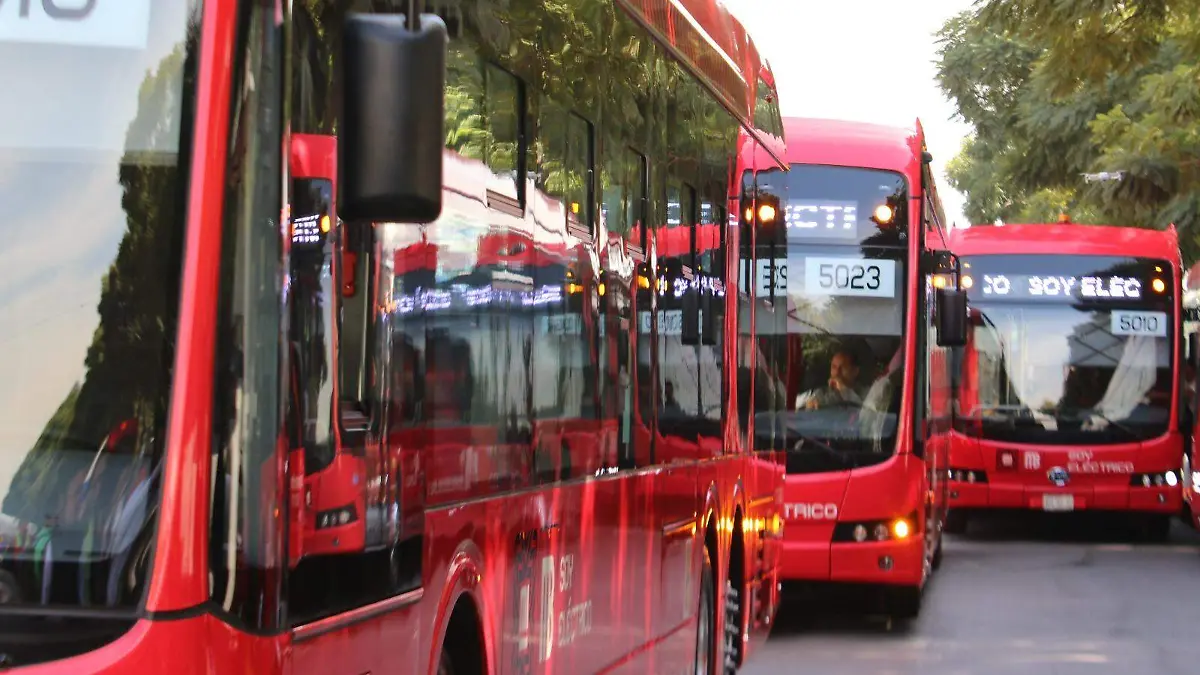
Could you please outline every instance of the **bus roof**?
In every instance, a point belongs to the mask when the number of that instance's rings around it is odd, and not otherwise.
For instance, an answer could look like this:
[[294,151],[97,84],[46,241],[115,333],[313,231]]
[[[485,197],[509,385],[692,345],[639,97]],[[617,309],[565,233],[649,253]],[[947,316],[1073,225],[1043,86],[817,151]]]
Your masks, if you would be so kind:
[[770,90],[769,95],[777,98],[775,78],[769,64],[742,22],[719,0],[678,0],[662,5],[631,0],[616,0],[661,43],[707,84],[724,106],[742,122],[768,155],[782,156],[786,140],[775,136],[756,120],[756,105],[761,94],[759,87],[764,86]]
[[783,117],[788,159],[792,163],[858,167],[907,172],[918,166],[924,142],[923,130],[918,119],[912,126],[902,127],[852,121],[815,118]]
[[1132,227],[1071,224],[1017,224],[1000,226],[988,225],[954,229],[949,232],[949,246],[953,253],[960,255],[999,254],[1058,254],[1126,256],[1132,254],[1175,261],[1176,268],[1180,266],[1177,234],[1173,226],[1164,231]]

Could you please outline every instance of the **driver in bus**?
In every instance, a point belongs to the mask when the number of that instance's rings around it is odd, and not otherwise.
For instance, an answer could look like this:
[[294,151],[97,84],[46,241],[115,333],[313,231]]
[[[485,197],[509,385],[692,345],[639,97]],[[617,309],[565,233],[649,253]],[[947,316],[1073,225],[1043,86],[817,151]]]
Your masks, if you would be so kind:
[[830,376],[826,386],[813,389],[798,395],[795,404],[795,410],[807,409],[812,410],[831,406],[846,405],[861,406],[865,390],[858,382],[860,371],[857,357],[850,350],[840,349],[834,353],[830,363]]

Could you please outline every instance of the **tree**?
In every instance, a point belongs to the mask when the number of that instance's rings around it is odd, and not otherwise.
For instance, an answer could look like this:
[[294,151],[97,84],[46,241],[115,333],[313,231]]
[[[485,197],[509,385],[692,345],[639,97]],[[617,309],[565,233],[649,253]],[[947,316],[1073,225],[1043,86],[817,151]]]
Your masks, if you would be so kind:
[[[1188,261],[1200,253],[1200,175],[1196,165],[1200,136],[1200,0],[1168,3],[1163,0],[1061,0],[1053,3],[1035,0],[994,0],[949,19],[939,33],[939,84],[975,130],[949,168],[950,184],[967,195],[967,214],[975,223],[1002,219],[1046,222],[1065,209],[1076,222],[1103,222],[1161,228],[1173,222],[1181,231],[1181,246]],[[1122,171],[1120,181],[1087,183],[1082,173]]]

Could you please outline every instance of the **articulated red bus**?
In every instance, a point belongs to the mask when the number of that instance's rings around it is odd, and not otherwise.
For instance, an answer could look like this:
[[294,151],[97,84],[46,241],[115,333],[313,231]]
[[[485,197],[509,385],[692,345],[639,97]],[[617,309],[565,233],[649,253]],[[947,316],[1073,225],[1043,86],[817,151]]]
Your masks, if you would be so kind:
[[1002,509],[1053,511],[1100,510],[1143,516],[1150,538],[1167,538],[1171,520],[1181,512],[1180,470],[1185,448],[1185,411],[1177,367],[1182,349],[1181,308],[1181,259],[1175,230],[1157,231],[1138,228],[1050,224],[971,227],[951,233],[951,250],[963,260],[961,283],[970,299],[970,329],[961,369],[951,455],[951,509],[947,528],[964,532],[972,512]]
[[758,293],[753,332],[768,360],[768,377],[760,375],[754,396],[758,445],[786,451],[785,536],[781,575],[786,580],[881,585],[889,615],[908,619],[919,613],[926,580],[940,561],[950,384],[946,353],[961,342],[965,319],[965,301],[955,286],[935,287],[933,278],[953,278],[953,261],[944,244],[945,222],[919,120],[911,129],[831,120],[785,119],[790,172],[773,169],[743,174],[743,193],[776,200],[783,218],[768,222],[757,218],[754,239],[741,242],[759,253],[758,267],[745,267],[743,276],[754,275]]
[[128,0],[67,10],[0,3],[0,71],[21,106],[0,112],[0,192],[18,253],[1,301],[12,324],[2,355],[0,551],[0,667],[31,673],[417,673],[734,672],[767,634],[778,605],[783,457],[754,443],[741,381],[755,382],[756,342],[738,339],[750,297],[737,279],[741,172],[783,167],[784,137],[773,78],[742,26],[713,0],[673,0],[654,11],[632,0],[574,0],[564,15],[531,1],[418,2],[422,18],[348,13],[345,2],[272,3],[241,0]]

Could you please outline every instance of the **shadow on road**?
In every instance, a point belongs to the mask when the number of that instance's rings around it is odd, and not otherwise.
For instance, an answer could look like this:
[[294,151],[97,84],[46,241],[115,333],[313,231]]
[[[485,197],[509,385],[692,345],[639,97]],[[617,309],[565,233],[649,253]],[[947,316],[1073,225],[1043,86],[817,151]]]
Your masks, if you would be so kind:
[[911,623],[899,620],[893,621],[887,616],[886,599],[879,589],[837,585],[833,586],[790,583],[784,585],[783,602],[771,635],[783,638],[800,634],[834,634],[848,636],[869,636],[884,639],[892,638],[904,639],[910,636]]
[[1019,512],[1010,514],[984,514],[972,515],[968,531],[965,535],[950,537],[951,541],[987,542],[991,543],[1020,542],[1087,544],[1134,544],[1147,546],[1162,545],[1189,545],[1200,548],[1200,533],[1181,521],[1173,522],[1168,540],[1155,542],[1144,538],[1141,521],[1118,514],[1106,514],[1085,512],[1068,514],[1050,514],[1035,512]]
[[[947,551],[965,545],[999,551],[1012,544],[1059,544],[1076,547],[1104,546],[1131,547],[1150,553],[1155,548],[1193,548],[1200,554],[1200,533],[1181,521],[1172,522],[1168,540],[1164,542],[1146,541],[1138,522],[1107,514],[1084,513],[1070,514],[1015,513],[983,515],[972,521],[967,534],[957,536],[946,535]],[[878,590],[853,586],[810,585],[791,582],[784,585],[783,602],[771,635],[772,640],[786,640],[799,636],[845,638],[865,637],[875,640],[909,640],[919,631],[916,622],[888,621],[885,596]],[[939,574],[935,572],[926,589],[926,606],[938,586]],[[946,567],[955,565],[948,553]]]

